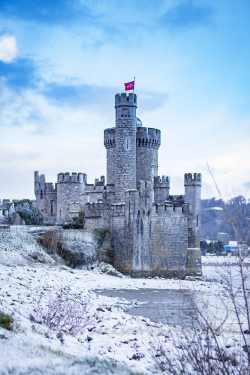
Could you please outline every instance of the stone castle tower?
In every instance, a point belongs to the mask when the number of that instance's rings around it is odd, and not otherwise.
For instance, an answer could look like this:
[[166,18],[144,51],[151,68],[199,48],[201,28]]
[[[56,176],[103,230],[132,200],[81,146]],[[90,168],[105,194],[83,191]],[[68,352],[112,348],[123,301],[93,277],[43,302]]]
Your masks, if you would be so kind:
[[86,219],[85,230],[106,229],[110,232],[110,245],[114,252],[115,266],[122,272],[137,276],[174,276],[183,277],[190,274],[195,275],[201,275],[201,260],[199,244],[200,228],[201,174],[186,173],[184,177],[185,195],[170,195],[170,176],[158,176],[158,150],[161,144],[161,133],[159,129],[143,127],[141,121],[136,117],[137,101],[137,95],[124,93],[115,95],[116,127],[104,129],[104,143],[107,154],[107,184],[104,177],[96,179],[94,184],[88,184],[86,174],[80,173],[60,173],[54,189],[53,184],[45,182],[45,176],[35,172],[35,190],[36,200],[34,204],[43,213],[45,221],[50,222],[62,223],[77,219],[80,210],[84,210]]

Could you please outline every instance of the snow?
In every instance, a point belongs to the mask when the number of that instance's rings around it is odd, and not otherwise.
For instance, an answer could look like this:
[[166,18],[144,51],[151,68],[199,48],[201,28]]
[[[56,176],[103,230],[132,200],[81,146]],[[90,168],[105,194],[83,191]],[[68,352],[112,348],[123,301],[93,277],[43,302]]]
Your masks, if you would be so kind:
[[[8,331],[0,327],[0,351],[1,355],[0,368],[0,374],[18,373],[65,374],[76,374],[80,373],[89,374],[130,374],[134,373],[147,374],[159,374],[155,361],[155,355],[159,342],[163,342],[170,352],[174,352],[172,339],[168,339],[170,330],[177,338],[182,331],[180,327],[169,327],[160,323],[155,323],[144,317],[128,315],[125,310],[132,303],[121,297],[114,298],[95,294],[92,290],[115,289],[190,290],[201,293],[206,296],[221,296],[223,292],[221,282],[200,280],[150,279],[133,279],[118,272],[111,266],[103,263],[98,263],[77,269],[71,269],[57,262],[42,249],[31,235],[24,233],[0,233],[0,311],[12,315],[15,320],[14,331]],[[57,296],[61,293],[77,296],[89,304],[90,323],[74,335],[59,332],[49,328],[44,324],[39,324],[36,319],[31,322],[30,315],[35,316],[39,298],[42,297],[45,304],[51,296]],[[223,332],[219,339],[228,341],[234,350],[240,343],[237,333]],[[203,264],[208,264],[211,260],[206,257],[202,257]],[[220,257],[211,257],[212,262],[220,262]],[[152,341],[158,343],[155,347]],[[225,259],[231,261],[232,257]]]

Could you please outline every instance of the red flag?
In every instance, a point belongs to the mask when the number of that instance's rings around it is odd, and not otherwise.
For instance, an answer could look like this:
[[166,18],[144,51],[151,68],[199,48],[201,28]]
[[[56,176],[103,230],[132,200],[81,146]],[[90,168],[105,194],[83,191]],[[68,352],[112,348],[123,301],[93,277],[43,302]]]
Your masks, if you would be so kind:
[[134,81],[132,81],[128,83],[124,83],[125,87],[125,91],[132,90],[134,90]]

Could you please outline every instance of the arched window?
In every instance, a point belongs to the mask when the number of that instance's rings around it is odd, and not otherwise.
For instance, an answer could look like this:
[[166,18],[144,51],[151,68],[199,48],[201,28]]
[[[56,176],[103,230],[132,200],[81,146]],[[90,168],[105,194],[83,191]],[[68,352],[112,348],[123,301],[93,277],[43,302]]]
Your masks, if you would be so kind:
[[41,190],[40,194],[40,198],[43,199],[43,191]]

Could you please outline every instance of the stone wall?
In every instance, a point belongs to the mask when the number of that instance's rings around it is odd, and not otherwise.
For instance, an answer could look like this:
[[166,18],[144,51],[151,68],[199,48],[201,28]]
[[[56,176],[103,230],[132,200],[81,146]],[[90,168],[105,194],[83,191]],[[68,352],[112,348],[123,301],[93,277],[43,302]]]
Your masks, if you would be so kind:
[[186,275],[187,254],[188,242],[188,217],[187,204],[177,207],[173,205],[153,205],[152,200],[152,184],[140,181],[139,190],[128,190],[126,193],[126,203],[119,208],[116,204],[113,219],[113,229],[115,256],[115,266],[122,272],[130,274],[136,277],[147,276],[159,276],[170,277],[168,276],[182,277]]

